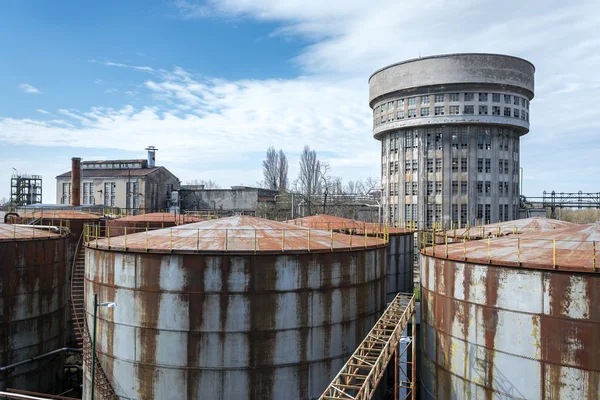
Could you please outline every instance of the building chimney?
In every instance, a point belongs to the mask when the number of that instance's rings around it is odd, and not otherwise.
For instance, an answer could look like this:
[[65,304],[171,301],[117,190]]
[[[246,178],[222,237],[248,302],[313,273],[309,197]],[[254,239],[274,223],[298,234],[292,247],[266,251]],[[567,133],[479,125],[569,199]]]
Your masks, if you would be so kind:
[[81,158],[73,157],[72,159],[71,182],[71,206],[80,206],[81,181]]
[[148,152],[148,159],[147,164],[148,162],[148,167],[151,168],[155,167],[155,153],[158,149],[153,146],[148,146],[145,150],[149,151]]

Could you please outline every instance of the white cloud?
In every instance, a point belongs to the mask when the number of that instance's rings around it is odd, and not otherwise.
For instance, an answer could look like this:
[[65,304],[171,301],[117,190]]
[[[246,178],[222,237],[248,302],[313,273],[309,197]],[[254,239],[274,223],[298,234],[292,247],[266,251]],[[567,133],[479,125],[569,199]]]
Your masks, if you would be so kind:
[[109,88],[104,90],[104,93],[109,94],[115,93],[119,91],[118,90],[114,88]]
[[[169,71],[123,63],[91,61],[110,66],[152,73],[141,77],[135,90],[125,95],[137,97],[135,103],[123,95],[126,106],[117,109],[97,107],[89,110],[60,110],[63,120],[0,119],[0,142],[97,148],[131,150],[151,144],[160,148],[158,158],[183,179],[210,179],[209,172],[224,186],[241,183],[252,184],[262,179],[259,167],[266,149],[270,144],[289,153],[291,178],[296,178],[297,155],[307,143],[332,165],[332,173],[346,180],[380,175],[379,142],[372,139],[371,112],[368,106],[368,77],[375,70],[391,63],[419,56],[455,52],[498,52],[524,57],[536,65],[536,96],[531,105],[531,132],[523,138],[521,159],[525,172],[526,193],[537,195],[543,190],[597,191],[595,176],[600,174],[597,158],[599,121],[593,106],[600,83],[597,72],[600,68],[600,26],[594,17],[600,14],[600,2],[518,1],[467,0],[460,2],[437,0],[420,3],[398,0],[380,0],[376,5],[362,0],[287,0],[211,0],[208,6],[193,1],[176,1],[172,3],[182,18],[218,18],[251,20],[276,25],[272,36],[300,37],[309,42],[294,60],[305,75],[292,79],[228,80],[197,76],[188,69],[176,68]],[[557,160],[574,160],[578,162],[563,161],[558,169]]]
[[[154,68],[147,66],[140,66],[114,62],[110,61],[105,61],[107,62],[101,62],[103,65],[116,67],[125,68],[141,71],[150,72],[154,72]],[[89,60],[90,63],[98,63],[98,61],[94,60]],[[94,82],[98,84],[102,83],[101,79]]]
[[37,109],[38,112],[42,114],[48,115],[52,114],[51,113],[43,109]]
[[19,86],[25,93],[32,94],[39,94],[40,92],[40,90],[33,86],[29,84],[25,83],[21,84]]

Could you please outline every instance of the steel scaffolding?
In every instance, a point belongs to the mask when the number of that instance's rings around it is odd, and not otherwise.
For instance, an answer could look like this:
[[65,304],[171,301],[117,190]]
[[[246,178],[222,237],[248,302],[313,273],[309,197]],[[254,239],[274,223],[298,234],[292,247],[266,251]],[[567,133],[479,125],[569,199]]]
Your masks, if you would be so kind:
[[11,196],[10,201],[11,205],[17,206],[37,204],[42,204],[42,175],[17,175],[15,174],[11,176]]

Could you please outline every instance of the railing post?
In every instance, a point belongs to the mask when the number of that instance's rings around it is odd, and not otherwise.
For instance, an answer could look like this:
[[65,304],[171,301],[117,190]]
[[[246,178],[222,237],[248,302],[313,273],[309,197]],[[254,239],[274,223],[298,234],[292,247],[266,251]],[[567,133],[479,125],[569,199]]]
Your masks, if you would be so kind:
[[593,241],[593,271],[596,271],[596,241]]
[[198,227],[197,232],[197,251],[199,251],[199,247],[200,235],[200,230]]
[[434,223],[432,234],[432,256],[435,256],[435,236],[436,232],[435,228],[435,224]]
[[350,232],[350,250],[352,250],[352,246],[353,230],[355,229],[351,229]]
[[553,246],[552,251],[553,249],[553,268],[555,269],[557,268],[556,257],[556,239],[553,239]]
[[148,252],[148,225],[147,223],[146,230],[146,234],[145,238],[146,246],[146,252]]
[[127,228],[125,225],[124,230],[124,249],[127,250]]
[[310,251],[310,227],[308,230],[308,246],[307,248],[309,253]]
[[173,245],[172,240],[172,226],[170,229],[170,249],[171,253],[173,249],[172,243]]
[[225,232],[225,252],[229,251],[228,250],[228,230],[226,227]]
[[107,231],[107,234],[108,248],[110,251],[110,226],[108,226],[106,227]]
[[521,266],[521,253],[520,242],[520,238],[517,238],[517,249],[518,261],[518,265]]
[[487,245],[488,255],[488,262],[490,263],[492,262],[491,257],[491,239],[492,238],[488,237]]
[[466,237],[463,236],[463,251],[464,259],[466,262],[467,258],[467,254],[466,241]]
[[445,257],[447,260],[448,256],[448,235],[446,231],[445,236]]
[[257,231],[258,230],[254,229],[254,251],[256,254],[257,250]]
[[364,246],[366,249],[367,245],[367,230],[365,226],[364,228]]
[[332,253],[333,251],[333,232],[334,231],[330,230],[330,249]]
[[282,232],[282,244],[281,242],[282,253],[284,252],[285,246],[285,229],[283,229]]

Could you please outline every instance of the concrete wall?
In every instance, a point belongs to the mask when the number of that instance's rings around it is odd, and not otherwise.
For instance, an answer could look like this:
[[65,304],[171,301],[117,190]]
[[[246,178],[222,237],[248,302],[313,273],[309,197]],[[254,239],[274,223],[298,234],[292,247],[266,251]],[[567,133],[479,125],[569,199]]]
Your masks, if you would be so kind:
[[385,94],[397,91],[402,91],[419,87],[430,86],[441,86],[449,84],[467,84],[486,83],[499,84],[519,88],[531,98],[533,97],[535,68],[530,62],[516,57],[492,54],[450,54],[409,60],[388,66],[374,73],[369,80],[369,100],[371,107],[376,99]]
[[259,202],[259,188],[245,188],[243,189],[212,189],[190,190],[184,189],[180,191],[180,200],[181,208],[185,210],[210,210],[225,211],[248,212],[254,212]]

